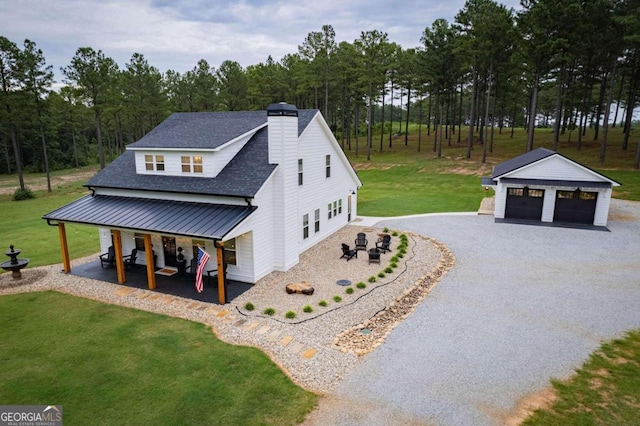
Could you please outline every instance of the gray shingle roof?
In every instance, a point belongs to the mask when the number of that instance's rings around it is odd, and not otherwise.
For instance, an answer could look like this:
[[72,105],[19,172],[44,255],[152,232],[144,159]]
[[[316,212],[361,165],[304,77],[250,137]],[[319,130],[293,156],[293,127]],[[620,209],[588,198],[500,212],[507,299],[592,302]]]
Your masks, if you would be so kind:
[[[135,168],[135,153],[128,150],[86,183],[88,187],[187,193],[195,194],[242,197],[254,197],[277,165],[268,163],[268,147],[267,126],[255,134],[240,151],[215,178],[149,175],[137,174]],[[139,141],[128,146],[151,148],[193,148],[204,149],[217,147],[236,137],[260,126],[267,122],[267,111],[246,112],[194,113],[178,113],[171,116]],[[299,110],[298,125],[298,134],[302,133],[319,110]],[[189,142],[185,135],[193,138],[196,142]],[[218,134],[215,129],[226,129]]]
[[492,178],[496,178],[515,170],[555,154],[557,152],[544,148],[539,148],[499,164],[494,167]]
[[258,127],[266,122],[266,111],[241,111],[239,112],[207,112],[185,113],[174,113],[138,141],[127,146],[134,148],[164,148],[168,147],[177,148],[208,149],[214,149],[235,138]]

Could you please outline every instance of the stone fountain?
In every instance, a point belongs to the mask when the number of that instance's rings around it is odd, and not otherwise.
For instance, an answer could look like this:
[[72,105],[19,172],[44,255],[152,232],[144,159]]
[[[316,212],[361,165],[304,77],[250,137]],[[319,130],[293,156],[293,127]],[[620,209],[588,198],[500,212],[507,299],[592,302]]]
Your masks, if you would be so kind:
[[14,249],[14,245],[10,245],[10,250],[4,253],[11,259],[8,261],[6,261],[1,264],[0,263],[0,267],[8,271],[12,271],[12,277],[14,280],[18,280],[22,277],[21,273],[21,269],[26,267],[30,260],[23,258],[18,258],[18,256],[22,251],[18,249]]

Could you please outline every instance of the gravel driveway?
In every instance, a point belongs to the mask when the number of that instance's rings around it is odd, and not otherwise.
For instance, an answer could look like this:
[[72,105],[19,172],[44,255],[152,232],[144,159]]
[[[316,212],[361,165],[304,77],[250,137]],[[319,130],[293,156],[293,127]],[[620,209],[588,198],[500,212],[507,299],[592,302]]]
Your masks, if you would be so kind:
[[550,227],[495,223],[492,216],[439,215],[381,221],[377,225],[419,233],[443,241],[456,256],[456,264],[411,316],[394,330],[383,345],[367,356],[307,420],[307,425],[396,425],[400,424],[453,425],[485,425],[504,424],[521,399],[548,387],[550,378],[568,378],[603,341],[623,335],[625,330],[640,327],[640,204],[613,200],[608,232]]

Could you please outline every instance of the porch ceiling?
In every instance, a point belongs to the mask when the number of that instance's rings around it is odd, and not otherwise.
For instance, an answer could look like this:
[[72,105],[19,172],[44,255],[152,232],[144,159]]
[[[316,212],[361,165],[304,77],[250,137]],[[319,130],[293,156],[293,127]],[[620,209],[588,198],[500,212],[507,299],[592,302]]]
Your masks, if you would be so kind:
[[98,195],[88,195],[58,209],[44,215],[43,219],[84,224],[107,227],[129,229],[157,233],[195,237],[210,239],[222,239],[226,234],[250,215],[258,207],[200,203],[166,200]]

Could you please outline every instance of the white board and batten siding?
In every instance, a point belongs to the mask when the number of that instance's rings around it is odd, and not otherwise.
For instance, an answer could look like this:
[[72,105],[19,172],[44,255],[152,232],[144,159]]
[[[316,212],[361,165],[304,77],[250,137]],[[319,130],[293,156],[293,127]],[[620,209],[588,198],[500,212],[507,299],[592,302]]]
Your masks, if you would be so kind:
[[[298,154],[303,161],[303,185],[298,186],[297,222],[296,226],[299,251],[302,252],[314,245],[348,223],[348,206],[349,196],[352,192],[356,192],[361,183],[354,176],[354,172],[322,117],[318,114],[309,124],[299,139]],[[328,213],[328,204],[340,201],[341,211],[330,219]],[[304,239],[303,230],[303,217],[306,213],[309,217],[309,237]],[[320,212],[320,231],[315,233],[315,212],[317,208]],[[326,155],[330,155],[330,177],[326,177]],[[355,193],[352,197],[352,219],[357,213],[355,209],[356,199]]]

